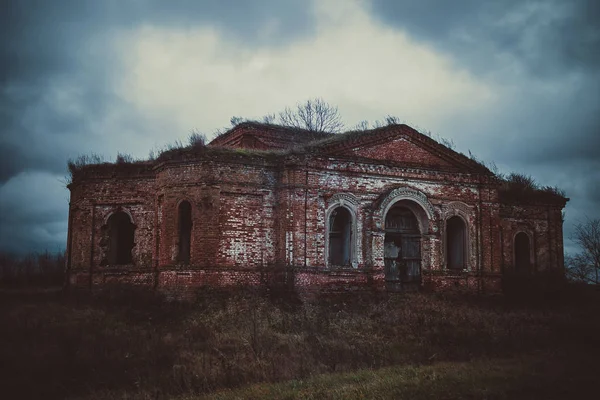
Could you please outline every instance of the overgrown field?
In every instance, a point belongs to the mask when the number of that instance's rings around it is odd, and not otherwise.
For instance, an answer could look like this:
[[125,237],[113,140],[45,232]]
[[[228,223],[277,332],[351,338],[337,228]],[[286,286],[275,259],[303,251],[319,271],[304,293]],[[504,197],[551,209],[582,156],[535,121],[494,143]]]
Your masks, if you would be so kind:
[[147,399],[180,398],[340,398],[563,398],[571,396],[595,398],[600,358],[600,297],[598,292],[571,288],[550,298],[534,300],[411,293],[378,297],[356,294],[317,297],[299,302],[246,292],[227,296],[207,295],[192,303],[165,302],[150,293],[112,292],[94,296],[66,294],[57,291],[41,293],[0,292],[0,386],[3,398],[77,398],[100,399],[126,398]]

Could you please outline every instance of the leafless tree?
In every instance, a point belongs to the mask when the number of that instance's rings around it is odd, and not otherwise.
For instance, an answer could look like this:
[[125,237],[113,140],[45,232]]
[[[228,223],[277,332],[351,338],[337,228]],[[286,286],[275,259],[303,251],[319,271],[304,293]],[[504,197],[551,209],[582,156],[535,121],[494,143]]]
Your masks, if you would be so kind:
[[400,119],[397,117],[392,115],[388,115],[385,117],[385,121],[387,125],[395,125],[400,124]]
[[372,123],[372,128],[376,128],[375,129],[387,126],[401,124],[401,121],[399,117],[389,114],[382,120],[376,120],[376,121]]
[[351,130],[360,131],[365,131],[369,130],[369,122],[366,120],[362,120],[354,126]]
[[590,281],[589,277],[593,272],[595,276],[594,283],[599,284],[600,260],[600,219],[588,219],[584,223],[580,223],[575,226],[575,230],[571,238],[576,243],[580,246],[582,252],[575,256],[569,258],[570,265],[567,264],[570,274],[574,274],[588,277],[587,281]]
[[234,127],[237,125],[238,125],[245,121],[244,117],[232,116],[230,120],[231,126]]
[[596,283],[593,278],[594,270],[593,266],[588,263],[585,258],[580,253],[575,255],[565,255],[565,260],[566,274],[569,279],[573,281],[579,282],[590,283]]
[[274,113],[272,114],[268,114],[264,116],[263,117],[263,122],[267,124],[270,124],[275,123],[276,119],[276,115]]
[[313,132],[339,133],[343,129],[344,125],[342,121],[337,107],[331,105],[320,98],[306,100],[306,102],[297,104],[296,109],[292,109],[288,107],[278,115],[278,122],[282,125],[303,129]]

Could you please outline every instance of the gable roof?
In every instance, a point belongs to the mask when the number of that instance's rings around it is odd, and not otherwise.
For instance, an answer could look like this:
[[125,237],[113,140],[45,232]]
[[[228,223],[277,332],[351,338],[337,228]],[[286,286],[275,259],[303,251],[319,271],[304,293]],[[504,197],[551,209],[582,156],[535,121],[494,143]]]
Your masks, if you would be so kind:
[[[376,160],[382,162],[394,162],[406,165],[425,166],[481,173],[488,175],[494,175],[489,169],[480,163],[439,143],[433,139],[404,124],[394,124],[368,130],[353,131],[337,134],[310,131],[302,129],[252,121],[247,121],[237,125],[228,131],[220,135],[209,143],[209,147],[241,148],[259,150],[291,150],[329,156]],[[389,143],[395,141],[398,147],[394,154],[398,157],[389,157],[390,152],[385,153],[378,150],[390,147]],[[418,154],[427,155],[428,165],[418,161]],[[405,142],[401,147],[400,140]]]
[[275,150],[288,149],[314,141],[321,140],[335,135],[330,133],[308,131],[308,130],[272,124],[261,123],[254,121],[247,121],[239,124],[222,134],[218,136],[209,143],[209,146],[232,147],[251,148],[267,150],[271,149]]
[[[476,161],[441,144],[429,137],[404,124],[395,124],[369,130],[348,132],[308,143],[304,148],[324,155],[371,158],[384,160],[384,155],[378,156],[372,152],[360,151],[365,149],[382,147],[401,140],[411,144],[411,150],[417,150],[425,152],[436,158],[438,166],[447,166],[470,171],[492,175],[488,168]],[[410,159],[405,159],[405,163],[411,163]]]

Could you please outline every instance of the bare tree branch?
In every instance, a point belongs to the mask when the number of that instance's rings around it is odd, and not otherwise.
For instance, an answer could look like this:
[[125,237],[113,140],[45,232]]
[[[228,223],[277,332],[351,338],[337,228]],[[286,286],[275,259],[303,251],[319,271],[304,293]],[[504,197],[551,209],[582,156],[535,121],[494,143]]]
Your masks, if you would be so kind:
[[592,277],[594,273],[594,268],[582,254],[578,254],[574,255],[566,255],[565,258],[566,276],[571,280],[579,282],[592,283],[596,283]]
[[301,129],[305,129],[312,132],[317,132],[338,133],[343,129],[344,125],[338,112],[338,108],[329,104],[320,98],[306,100],[306,102],[297,104],[296,110],[286,107],[278,116],[278,121],[281,125],[293,127]]
[[362,131],[370,130],[369,129],[369,122],[366,120],[362,120],[354,126],[351,130]]
[[595,274],[595,283],[599,284],[600,260],[600,219],[592,219],[588,218],[586,222],[577,224],[574,233],[571,238],[576,243],[581,247],[582,253],[570,258],[570,262],[569,269],[577,271],[586,271],[589,277],[593,271]]

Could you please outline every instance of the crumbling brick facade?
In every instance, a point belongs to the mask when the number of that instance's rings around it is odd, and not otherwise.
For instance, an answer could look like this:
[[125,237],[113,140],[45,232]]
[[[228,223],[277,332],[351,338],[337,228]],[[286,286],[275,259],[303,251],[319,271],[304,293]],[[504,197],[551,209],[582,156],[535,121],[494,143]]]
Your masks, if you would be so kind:
[[558,195],[531,202],[503,198],[501,181],[482,165],[450,149],[405,125],[393,125],[368,131],[336,135],[318,134],[278,126],[244,122],[205,146],[200,145],[168,151],[155,160],[144,162],[88,165],[75,171],[71,185],[68,245],[68,272],[70,285],[90,287],[113,282],[145,285],[162,290],[184,288],[285,285],[299,289],[334,290],[366,289],[381,290],[458,287],[476,291],[500,291],[503,274],[514,271],[531,275],[543,270],[563,270],[562,211],[567,199]]

